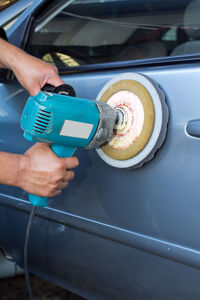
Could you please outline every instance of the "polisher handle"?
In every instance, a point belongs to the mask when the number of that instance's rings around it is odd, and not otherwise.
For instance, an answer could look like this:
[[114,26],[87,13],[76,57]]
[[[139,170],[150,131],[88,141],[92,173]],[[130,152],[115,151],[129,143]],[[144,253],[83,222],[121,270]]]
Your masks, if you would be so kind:
[[[76,150],[76,148],[74,147],[67,147],[62,145],[56,144],[54,144],[50,146],[52,150],[57,156],[62,157],[69,157],[73,156],[73,155]],[[41,197],[33,194],[29,194],[29,201],[35,206],[39,207],[43,207],[48,206],[48,197]]]

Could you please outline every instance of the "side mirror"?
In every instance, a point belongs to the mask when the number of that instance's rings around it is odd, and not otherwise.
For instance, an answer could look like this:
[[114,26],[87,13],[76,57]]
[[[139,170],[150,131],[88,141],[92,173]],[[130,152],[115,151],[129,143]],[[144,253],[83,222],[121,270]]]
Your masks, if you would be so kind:
[[[14,76],[12,71],[4,68],[0,68],[0,82],[10,81],[13,80]],[[5,31],[1,26],[0,28],[0,38],[5,39],[3,40],[8,41],[8,39]]]

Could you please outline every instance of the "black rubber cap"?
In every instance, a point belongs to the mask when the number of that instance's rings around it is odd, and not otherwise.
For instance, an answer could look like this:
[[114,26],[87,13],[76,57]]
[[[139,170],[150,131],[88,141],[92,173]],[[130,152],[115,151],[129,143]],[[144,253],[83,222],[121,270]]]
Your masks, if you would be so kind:
[[60,85],[56,87],[53,86],[49,84],[46,84],[42,89],[42,91],[55,93],[58,94],[69,96],[75,97],[76,95],[74,88],[72,86],[65,84]]

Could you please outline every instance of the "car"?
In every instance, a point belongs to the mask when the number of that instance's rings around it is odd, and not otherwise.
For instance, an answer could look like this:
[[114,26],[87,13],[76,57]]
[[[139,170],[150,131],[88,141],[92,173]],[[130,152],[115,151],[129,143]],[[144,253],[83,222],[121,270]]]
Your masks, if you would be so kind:
[[[163,110],[166,116],[161,141],[147,159],[132,168],[115,165],[108,163],[95,149],[91,150],[77,149],[76,154],[81,162],[75,172],[75,178],[61,195],[49,201],[48,207],[42,207],[37,209],[31,232],[29,248],[29,271],[87,299],[130,300],[134,299],[143,300],[200,300],[199,278],[200,274],[200,204],[199,189],[200,167],[200,106],[199,93],[200,71],[200,0],[165,1],[159,0],[69,0],[38,0],[33,2],[21,12],[15,22],[5,29],[9,41],[33,55],[57,67],[63,80],[75,89],[77,97],[99,100],[101,92],[108,83],[124,74],[145,78],[162,96],[162,100],[168,109]],[[26,192],[16,187],[0,185],[0,240],[1,248],[12,257],[17,264],[23,268],[23,251],[25,235],[31,205]],[[24,139],[20,123],[21,114],[29,95],[7,70],[1,70],[0,99],[0,151],[23,153],[33,144]],[[6,19],[6,12],[11,6],[2,12]]]

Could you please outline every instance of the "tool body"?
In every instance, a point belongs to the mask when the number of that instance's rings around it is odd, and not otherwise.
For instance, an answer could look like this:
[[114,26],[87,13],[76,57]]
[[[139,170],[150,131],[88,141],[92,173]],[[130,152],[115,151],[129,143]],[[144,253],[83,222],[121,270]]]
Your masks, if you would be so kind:
[[[25,106],[21,120],[21,126],[24,131],[24,137],[31,141],[45,142],[51,144],[51,147],[55,154],[60,157],[69,157],[73,155],[77,148],[84,148],[88,149],[97,148],[104,143],[112,138],[116,117],[115,110],[105,103],[74,97],[47,92],[40,92],[35,96],[30,96]],[[36,206],[48,206],[48,198],[30,194],[29,199],[32,204]]]

